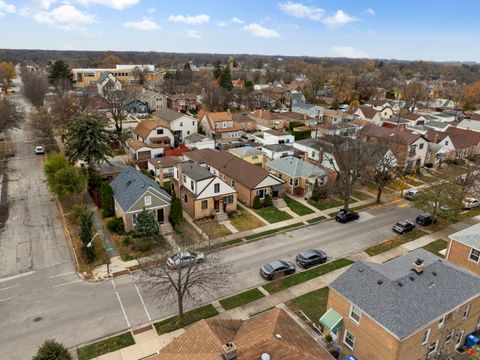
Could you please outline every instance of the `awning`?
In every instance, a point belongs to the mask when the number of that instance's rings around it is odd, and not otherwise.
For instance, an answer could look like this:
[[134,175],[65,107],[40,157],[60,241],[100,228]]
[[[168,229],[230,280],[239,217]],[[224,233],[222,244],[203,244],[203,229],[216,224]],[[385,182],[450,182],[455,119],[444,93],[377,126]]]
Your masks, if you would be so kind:
[[333,331],[337,329],[341,325],[342,321],[342,317],[336,311],[331,308],[330,307],[320,319],[319,322],[326,328],[330,331]]

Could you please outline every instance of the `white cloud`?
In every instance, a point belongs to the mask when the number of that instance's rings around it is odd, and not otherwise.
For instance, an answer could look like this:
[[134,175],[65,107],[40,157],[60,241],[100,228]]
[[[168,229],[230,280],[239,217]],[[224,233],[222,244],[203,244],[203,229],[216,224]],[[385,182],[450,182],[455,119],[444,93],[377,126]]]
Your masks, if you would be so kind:
[[168,19],[169,21],[178,23],[179,22],[189,24],[200,24],[204,23],[209,22],[210,18],[210,16],[205,14],[201,14],[201,15],[194,16],[174,15],[169,16]]
[[372,8],[368,8],[370,9],[365,10],[365,13],[369,15],[374,16],[376,14],[374,10]]
[[228,22],[224,21],[220,21],[215,24],[220,27],[224,27],[228,25]]
[[77,2],[84,5],[99,5],[115,9],[120,10],[133,6],[139,3],[139,0],[76,0],[76,2]]
[[8,13],[12,14],[16,12],[16,10],[15,5],[4,2],[6,1],[0,0],[0,10],[3,14]]
[[151,31],[160,29],[160,25],[159,25],[154,21],[150,19],[144,19],[144,20],[129,22],[124,23],[124,27],[137,30],[147,31]]
[[188,38],[197,39],[201,39],[202,37],[199,31],[195,30],[187,30],[185,34],[186,37]]
[[298,18],[307,18],[311,20],[319,21],[324,17],[325,11],[324,9],[312,6],[308,6],[301,3],[296,3],[289,1],[283,3],[279,3],[278,5],[281,11],[290,16]]
[[147,13],[154,13],[158,10],[155,8],[149,8],[147,11]]
[[41,11],[34,14],[33,19],[39,23],[48,25],[68,31],[78,30],[82,31],[86,30],[85,25],[94,23],[95,19],[94,16],[79,10],[72,5],[66,5],[62,5],[50,11]]
[[248,31],[251,35],[259,37],[268,38],[279,38],[280,34],[276,31],[272,29],[267,28],[257,23],[253,23],[248,25],[244,26],[244,30]]
[[229,21],[232,23],[240,24],[244,24],[244,21],[236,17],[234,17]]
[[331,54],[336,57],[357,58],[363,58],[367,57],[367,54],[363,51],[350,46],[344,46],[346,47],[338,46],[334,46],[330,51]]
[[342,10],[337,10],[334,15],[327,17],[323,20],[323,23],[328,27],[333,28],[337,27],[353,22],[358,21],[359,20],[355,17],[351,16]]

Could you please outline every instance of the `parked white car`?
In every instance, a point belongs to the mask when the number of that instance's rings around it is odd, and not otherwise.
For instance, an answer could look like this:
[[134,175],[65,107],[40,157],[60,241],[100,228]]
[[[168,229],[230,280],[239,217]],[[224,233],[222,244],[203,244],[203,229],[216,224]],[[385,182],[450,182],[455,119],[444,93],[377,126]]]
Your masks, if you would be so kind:
[[469,198],[465,198],[463,202],[463,208],[466,209],[471,209],[475,208],[480,207],[480,200],[470,197]]
[[34,151],[36,155],[37,154],[45,154],[45,150],[43,146],[36,146]]

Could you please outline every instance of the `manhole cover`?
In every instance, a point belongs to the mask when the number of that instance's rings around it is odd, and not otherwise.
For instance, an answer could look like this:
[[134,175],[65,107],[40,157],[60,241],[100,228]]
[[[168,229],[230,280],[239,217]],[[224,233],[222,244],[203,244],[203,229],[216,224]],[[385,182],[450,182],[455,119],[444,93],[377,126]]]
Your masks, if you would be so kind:
[[34,317],[34,322],[38,322],[42,320],[42,317],[36,317],[35,319]]

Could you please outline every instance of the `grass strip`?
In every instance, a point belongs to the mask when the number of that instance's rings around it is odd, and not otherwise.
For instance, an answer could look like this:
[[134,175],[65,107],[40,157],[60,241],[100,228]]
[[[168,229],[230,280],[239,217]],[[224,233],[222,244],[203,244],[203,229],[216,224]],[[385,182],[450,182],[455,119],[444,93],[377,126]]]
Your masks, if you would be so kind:
[[326,217],[325,216],[321,216],[316,218],[314,218],[306,221],[311,224],[318,222],[319,222],[326,219]]
[[171,332],[178,329],[196,322],[202,319],[205,319],[219,314],[212,304],[208,304],[208,305],[191,310],[184,313],[184,321],[182,321],[178,315],[161,321],[154,324],[155,327],[159,335]]
[[268,207],[255,210],[255,212],[266,220],[270,223],[275,223],[286,220],[292,219],[292,216],[287,213],[276,208],[272,206]]
[[103,340],[97,342],[77,349],[78,359],[81,360],[88,360],[129,346],[135,344],[135,342],[130,331],[122,334]]
[[320,266],[301,272],[295,274],[263,285],[263,288],[271,294],[302,283],[325,274],[349,265],[354,262],[348,259],[341,258],[330,262]]
[[287,196],[285,200],[288,206],[292,211],[301,216],[304,215],[312,214],[314,211],[301,203]]
[[264,295],[261,291],[256,288],[249,290],[233,296],[223,299],[219,300],[220,303],[225,310],[229,310],[246,304],[264,297]]
[[293,224],[290,225],[275,229],[268,230],[260,233],[250,235],[244,238],[247,240],[251,240],[254,239],[268,235],[284,231],[290,229],[305,225],[301,222]]
[[448,242],[442,239],[438,239],[440,240],[437,240],[424,246],[423,248],[428,251],[439,257],[444,257],[443,255],[439,254],[440,251],[446,249],[448,245]]
[[409,242],[417,239],[428,234],[428,233],[422,230],[414,230],[403,235],[398,236],[391,239],[370,247],[364,251],[370,256],[374,256],[392,249]]

